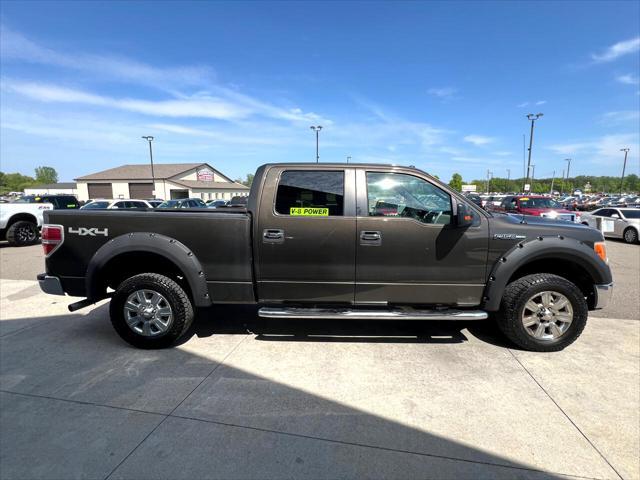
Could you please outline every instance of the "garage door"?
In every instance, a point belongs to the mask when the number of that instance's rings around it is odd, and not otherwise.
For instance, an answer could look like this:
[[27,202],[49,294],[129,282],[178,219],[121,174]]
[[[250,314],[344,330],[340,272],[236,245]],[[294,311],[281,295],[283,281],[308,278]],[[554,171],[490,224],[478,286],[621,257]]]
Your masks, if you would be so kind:
[[88,194],[90,199],[95,199],[100,198],[109,199],[113,198],[112,183],[88,183]]
[[129,198],[134,199],[148,199],[152,198],[153,184],[151,183],[129,183]]

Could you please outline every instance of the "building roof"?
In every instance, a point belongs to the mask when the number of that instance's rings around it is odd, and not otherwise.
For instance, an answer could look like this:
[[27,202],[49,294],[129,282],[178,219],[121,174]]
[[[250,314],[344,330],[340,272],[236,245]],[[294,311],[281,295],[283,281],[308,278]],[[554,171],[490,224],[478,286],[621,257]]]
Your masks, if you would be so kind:
[[235,182],[217,182],[201,181],[179,180],[172,179],[170,183],[173,183],[193,189],[217,189],[240,190],[249,190],[249,187],[239,183]]
[[[152,180],[150,164],[131,164],[129,165],[124,165],[95,173],[76,178],[76,180]],[[168,179],[175,176],[201,166],[210,166],[205,163],[181,163],[179,164],[154,164],[154,176],[156,180]]]
[[25,187],[28,189],[75,189],[78,185],[74,182],[58,182],[60,183],[46,184],[41,184]]

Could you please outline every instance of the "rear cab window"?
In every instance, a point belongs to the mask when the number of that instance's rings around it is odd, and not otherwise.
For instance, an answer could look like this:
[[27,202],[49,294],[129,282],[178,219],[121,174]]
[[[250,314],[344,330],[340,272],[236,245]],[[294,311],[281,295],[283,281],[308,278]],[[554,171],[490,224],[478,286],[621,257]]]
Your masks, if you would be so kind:
[[321,217],[344,216],[344,171],[325,171],[285,170],[281,174],[276,194],[274,210],[279,215],[301,217]]

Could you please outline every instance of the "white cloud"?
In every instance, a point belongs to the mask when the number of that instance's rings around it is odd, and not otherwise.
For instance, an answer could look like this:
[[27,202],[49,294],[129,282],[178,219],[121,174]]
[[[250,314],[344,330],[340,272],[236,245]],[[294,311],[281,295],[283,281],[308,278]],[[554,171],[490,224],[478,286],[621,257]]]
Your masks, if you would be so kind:
[[619,160],[620,158],[620,149],[626,147],[630,147],[637,153],[639,146],[639,138],[637,133],[623,133],[603,136],[586,141],[562,144],[551,145],[547,148],[555,153],[563,155],[578,155],[592,163],[601,164]]
[[536,102],[535,105],[537,105],[537,106],[546,104],[548,102],[545,100],[540,100]]
[[631,39],[619,42],[607,48],[602,53],[590,55],[595,62],[607,62],[612,61],[622,56],[640,51],[640,36]]
[[494,138],[480,135],[468,135],[463,138],[464,141],[472,144],[476,146],[480,146],[489,144],[494,142],[495,140]]
[[529,102],[523,102],[517,105],[515,105],[519,108],[523,108],[529,105]]
[[457,93],[457,89],[453,87],[443,87],[439,88],[431,88],[426,92],[429,94],[443,99],[447,99],[451,98]]
[[60,67],[92,73],[101,79],[109,79],[145,85],[168,90],[188,86],[204,86],[212,82],[216,76],[210,68],[203,66],[186,66],[162,68],[158,68],[129,59],[115,56],[80,53],[63,53],[44,46],[3,25],[0,28],[0,54],[5,62],[16,60],[26,62]]
[[625,111],[615,111],[607,112],[601,116],[601,123],[612,125],[616,125],[626,123],[634,123],[637,129],[638,125],[638,121],[640,120],[640,111],[636,110],[629,110]]
[[626,75],[621,75],[616,77],[616,80],[620,83],[628,85],[640,85],[640,78],[631,74],[624,74]]
[[232,94],[226,98],[216,97],[205,94],[198,94],[191,96],[181,95],[181,97],[158,100],[147,100],[128,98],[116,98],[50,84],[15,81],[3,78],[2,87],[4,91],[14,92],[37,101],[80,104],[116,109],[157,117],[163,117],[206,118],[233,121],[254,116],[260,116],[293,122],[321,121],[326,125],[331,125],[331,121],[313,113],[305,113],[299,109],[284,109],[261,102],[239,94]]

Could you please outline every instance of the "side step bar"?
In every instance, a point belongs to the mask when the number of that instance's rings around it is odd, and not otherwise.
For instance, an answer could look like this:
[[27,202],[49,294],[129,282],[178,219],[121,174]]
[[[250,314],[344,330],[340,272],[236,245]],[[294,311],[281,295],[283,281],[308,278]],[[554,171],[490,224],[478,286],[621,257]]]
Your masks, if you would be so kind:
[[391,309],[387,310],[357,309],[283,307],[278,308],[270,307],[261,307],[258,313],[260,317],[267,318],[325,319],[385,320],[464,320],[483,320],[488,318],[488,313],[480,310],[454,310],[450,309],[440,310]]

